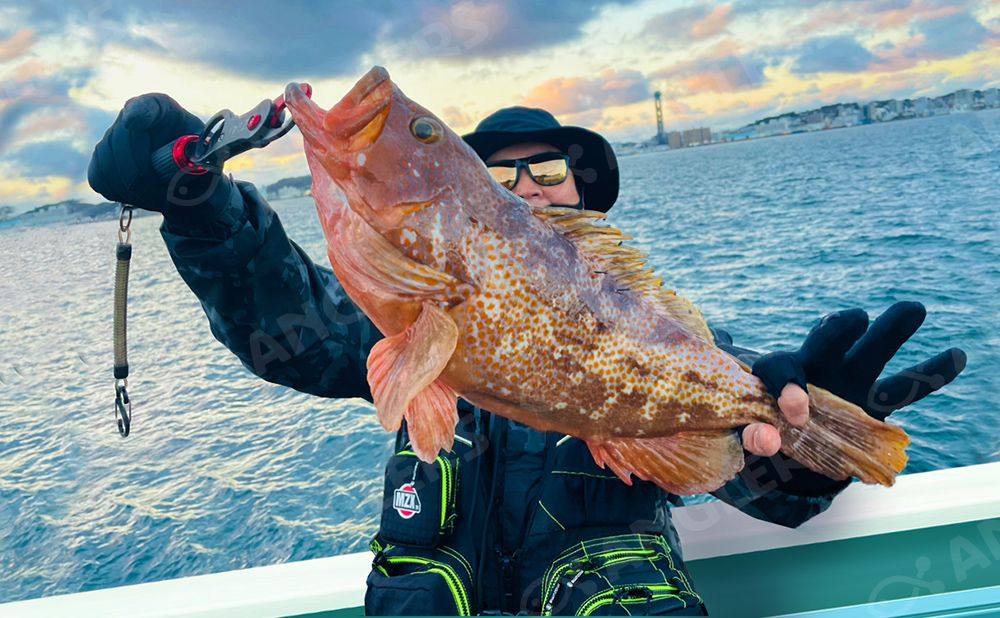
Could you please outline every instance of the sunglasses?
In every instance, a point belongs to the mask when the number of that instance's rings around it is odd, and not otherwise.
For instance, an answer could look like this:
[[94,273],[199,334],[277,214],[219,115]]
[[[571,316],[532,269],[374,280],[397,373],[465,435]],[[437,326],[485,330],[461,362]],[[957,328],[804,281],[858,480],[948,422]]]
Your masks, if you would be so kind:
[[503,186],[509,190],[516,186],[522,169],[526,170],[529,176],[533,181],[542,186],[552,186],[557,185],[565,181],[569,172],[569,156],[561,153],[550,152],[537,154],[526,158],[495,161],[486,164],[493,178]]

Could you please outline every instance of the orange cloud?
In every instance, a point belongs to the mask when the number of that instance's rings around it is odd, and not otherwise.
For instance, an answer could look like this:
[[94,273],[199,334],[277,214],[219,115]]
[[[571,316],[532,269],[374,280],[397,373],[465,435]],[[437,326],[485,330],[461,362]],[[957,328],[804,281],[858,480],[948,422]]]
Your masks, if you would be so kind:
[[817,104],[826,104],[844,97],[855,98],[863,91],[864,84],[863,80],[856,78],[850,78],[842,81],[826,84],[815,92],[818,96],[814,99]]
[[675,96],[680,96],[705,92],[731,92],[759,87],[767,81],[764,72],[767,63],[761,58],[751,55],[740,56],[729,53],[739,48],[730,43],[723,42],[703,56],[670,65],[651,74],[650,78],[663,80],[665,84],[664,90]]
[[722,34],[731,21],[732,5],[723,4],[712,8],[702,5],[683,7],[654,15],[646,21],[640,34],[640,38],[649,38],[657,40],[669,47],[675,47],[695,41],[701,41]]
[[922,60],[920,52],[926,41],[925,35],[917,34],[885,51],[879,53],[875,65],[878,70],[892,72],[906,70],[916,65]]
[[74,180],[63,176],[47,176],[40,178],[26,178],[14,177],[0,180],[0,202],[13,203],[38,202],[47,202],[60,201],[68,198],[73,193]]
[[963,6],[952,4],[942,4],[935,0],[912,0],[900,8],[894,8],[892,4],[870,2],[865,6],[855,6],[846,11],[844,6],[832,5],[821,5],[803,13],[804,21],[794,27],[795,36],[787,36],[787,43],[816,35],[825,31],[846,27],[881,30],[906,26],[915,21],[936,19],[964,12]]
[[719,5],[713,9],[710,13],[692,24],[689,33],[690,38],[697,40],[711,37],[719,34],[723,32],[730,21],[730,17],[732,10],[732,5]]
[[604,131],[608,129],[606,122],[606,117],[603,111],[598,109],[591,109],[591,110],[563,115],[561,119],[562,124],[587,127],[593,130],[600,131]]
[[269,165],[280,167],[285,167],[293,165],[299,165],[304,160],[304,156],[300,152],[295,154],[292,154],[274,157],[271,157],[268,161]]
[[17,81],[26,81],[51,74],[51,68],[45,64],[35,59],[30,59],[20,64],[13,75],[13,79]]
[[720,59],[735,55],[742,53],[744,48],[742,44],[734,38],[730,37],[722,40],[716,43],[702,56],[706,58]]
[[917,18],[926,19],[935,19],[963,12],[963,7],[956,5],[941,5],[919,0],[911,3],[905,8],[889,10],[879,13],[876,20],[878,28],[891,28],[905,25]]
[[465,129],[471,129],[475,123],[473,119],[464,111],[458,107],[454,106],[447,106],[442,111],[442,118],[448,126],[457,131],[461,131]]
[[594,78],[553,78],[535,87],[524,99],[523,105],[543,108],[554,114],[566,114],[583,112],[594,109],[630,104],[650,96],[649,84],[645,77],[638,71],[630,69],[604,69]]
[[794,29],[799,35],[809,36],[815,35],[839,26],[857,23],[861,18],[860,14],[853,11],[846,11],[842,8],[825,6],[821,6],[805,14],[805,21]]
[[22,56],[32,47],[36,40],[34,29],[23,29],[20,30],[4,41],[0,41],[0,62],[6,62]]

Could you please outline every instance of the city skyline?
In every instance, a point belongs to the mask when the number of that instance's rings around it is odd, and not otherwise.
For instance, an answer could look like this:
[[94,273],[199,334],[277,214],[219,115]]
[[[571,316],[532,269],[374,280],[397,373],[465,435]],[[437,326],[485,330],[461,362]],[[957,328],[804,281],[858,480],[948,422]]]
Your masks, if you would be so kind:
[[[862,0],[848,3],[791,1],[714,3],[634,1],[550,2],[542,13],[529,2],[478,1],[310,5],[292,2],[275,12],[272,4],[249,2],[236,12],[214,7],[189,8],[179,3],[104,1],[66,6],[52,2],[0,6],[0,205],[44,204],[72,198],[99,200],[86,184],[85,173],[91,150],[127,98],[146,92],[166,92],[203,119],[224,107],[240,113],[264,99],[277,96],[288,81],[309,81],[320,105],[332,106],[373,63],[385,65],[402,89],[461,133],[498,107],[518,104],[548,108],[564,123],[587,126],[617,141],[645,139],[655,125],[652,92],[663,91],[665,125],[737,127],[758,118],[840,101],[916,97],[964,88],[992,88],[1000,83],[1000,5],[990,1]],[[248,153],[228,163],[227,172],[264,184],[306,172],[300,136],[295,132],[264,150]]]
[[[761,118],[738,128],[720,130],[710,127],[669,127],[664,130],[663,141],[659,143],[674,148],[794,133],[856,126],[878,122],[928,117],[958,112],[1000,108],[1000,88],[963,89],[936,96],[907,97],[900,99],[884,99],[872,101],[841,101],[820,106],[812,109],[788,111],[778,115]],[[623,145],[657,145],[658,137],[655,133],[647,139],[637,142],[622,142]]]

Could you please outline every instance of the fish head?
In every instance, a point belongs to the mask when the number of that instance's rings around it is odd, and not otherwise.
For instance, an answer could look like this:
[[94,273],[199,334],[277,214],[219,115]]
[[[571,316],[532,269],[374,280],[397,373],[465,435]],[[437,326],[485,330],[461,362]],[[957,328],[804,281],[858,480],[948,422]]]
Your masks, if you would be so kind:
[[350,208],[362,216],[371,227],[384,234],[400,228],[407,217],[431,205],[439,204],[449,195],[475,196],[477,192],[503,190],[492,179],[476,154],[458,135],[432,113],[403,94],[383,67],[373,67],[331,110],[325,111],[291,83],[286,89],[286,102],[303,136],[305,149],[314,176],[319,166],[345,194]]

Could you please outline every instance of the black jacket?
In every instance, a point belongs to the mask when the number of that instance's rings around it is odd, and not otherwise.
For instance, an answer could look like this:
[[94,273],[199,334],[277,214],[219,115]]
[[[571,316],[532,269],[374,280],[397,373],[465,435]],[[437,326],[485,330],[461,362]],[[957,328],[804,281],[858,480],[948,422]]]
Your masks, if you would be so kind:
[[[700,609],[700,599],[691,586],[670,521],[670,506],[681,502],[647,482],[637,481],[630,487],[595,465],[583,441],[551,433],[542,433],[460,402],[459,441],[452,455],[458,462],[456,513],[453,526],[439,539],[442,549],[416,550],[378,537],[372,541],[377,560],[369,581],[368,611],[388,613],[422,613],[497,610],[543,611],[548,602],[558,614],[584,607],[596,610],[646,603],[641,610],[659,614],[677,608]],[[286,235],[276,214],[251,184],[240,183],[226,209],[198,225],[166,221],[160,230],[179,273],[201,302],[216,338],[228,347],[250,371],[269,381],[323,397],[361,397],[372,401],[366,377],[366,356],[382,335],[351,302],[329,269],[318,266]],[[824,510],[844,484],[818,495],[798,495],[783,491],[780,480],[761,486],[754,480],[767,459],[748,457],[748,467],[713,495],[754,517],[793,528]],[[753,353],[733,347],[727,333],[715,331],[719,346],[749,361]],[[609,556],[620,562],[596,567],[577,559],[583,554]],[[404,434],[397,439],[400,450],[406,446]],[[596,581],[583,599],[588,580]]]

